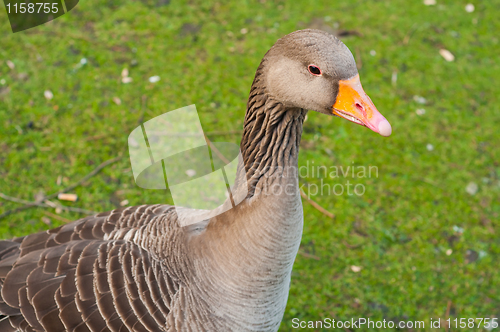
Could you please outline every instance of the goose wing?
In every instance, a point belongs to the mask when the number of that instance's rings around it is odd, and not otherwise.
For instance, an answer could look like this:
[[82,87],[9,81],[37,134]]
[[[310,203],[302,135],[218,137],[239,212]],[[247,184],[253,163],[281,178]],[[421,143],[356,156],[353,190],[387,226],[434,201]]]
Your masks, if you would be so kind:
[[168,318],[173,299],[179,290],[180,280],[162,260],[157,253],[170,254],[161,248],[161,239],[167,239],[179,232],[174,207],[166,205],[146,205],[115,210],[82,219],[58,228],[8,241],[0,241],[0,331],[52,331],[162,331],[168,329]]

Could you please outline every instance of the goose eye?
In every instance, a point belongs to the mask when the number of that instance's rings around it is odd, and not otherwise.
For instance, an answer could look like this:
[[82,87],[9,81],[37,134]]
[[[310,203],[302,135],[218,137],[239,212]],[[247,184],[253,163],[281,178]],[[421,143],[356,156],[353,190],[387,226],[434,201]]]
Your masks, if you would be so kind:
[[317,76],[321,76],[322,73],[321,72],[320,68],[314,65],[309,65],[308,68],[309,72],[313,75]]

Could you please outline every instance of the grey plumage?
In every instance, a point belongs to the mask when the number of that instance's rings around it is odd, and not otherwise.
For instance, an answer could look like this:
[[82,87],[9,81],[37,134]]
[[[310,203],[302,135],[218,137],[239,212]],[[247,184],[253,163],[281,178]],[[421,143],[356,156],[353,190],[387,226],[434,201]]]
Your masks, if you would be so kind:
[[[147,205],[124,208],[82,219],[55,229],[10,240],[0,241],[0,331],[219,331],[277,331],[285,309],[292,267],[300,242],[303,220],[296,170],[302,126],[308,108],[327,114],[337,97],[338,80],[357,75],[354,59],[346,47],[334,37],[318,30],[303,30],[284,37],[267,53],[259,67],[250,92],[241,145],[243,161],[239,166],[240,182],[248,181],[250,190],[247,198],[234,209],[203,222],[180,229],[174,207],[166,205]],[[323,67],[326,80],[312,82],[306,68],[311,62]],[[272,190],[277,185],[283,189],[278,193]]]

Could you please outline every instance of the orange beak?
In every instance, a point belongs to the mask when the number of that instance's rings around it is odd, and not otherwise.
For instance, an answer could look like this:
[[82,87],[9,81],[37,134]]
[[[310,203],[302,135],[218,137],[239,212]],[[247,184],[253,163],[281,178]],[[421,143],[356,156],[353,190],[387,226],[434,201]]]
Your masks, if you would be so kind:
[[384,116],[382,116],[366,93],[364,91],[359,79],[359,74],[348,80],[339,80],[339,89],[336,101],[332,108],[332,112],[333,114],[346,119],[350,121],[367,127],[383,136],[390,136],[392,131],[391,126]]

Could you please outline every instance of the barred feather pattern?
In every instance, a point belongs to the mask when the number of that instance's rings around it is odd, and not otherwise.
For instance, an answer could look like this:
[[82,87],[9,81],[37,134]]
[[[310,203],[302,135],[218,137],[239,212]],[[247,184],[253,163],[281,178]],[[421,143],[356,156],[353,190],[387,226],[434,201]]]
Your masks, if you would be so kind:
[[[6,319],[0,322],[3,331],[156,331],[169,330],[168,321],[173,298],[180,293],[181,280],[175,269],[168,270],[161,261],[163,253],[158,235],[165,234],[176,237],[173,207],[162,205],[132,207],[92,216],[58,228],[9,241],[0,241],[0,281],[1,291],[0,314],[7,316],[11,327],[7,328]],[[145,230],[155,230],[157,236],[141,236]],[[133,234],[138,241],[134,242],[127,239]],[[158,248],[155,252],[145,248]]]
[[249,188],[249,196],[253,196],[257,182],[265,175],[269,177],[277,171],[282,172],[284,167],[297,167],[298,152],[302,131],[303,122],[307,113],[305,109],[285,107],[281,102],[269,96],[266,90],[263,67],[267,64],[265,56],[256,73],[248,101],[244,124],[244,130],[240,148],[242,152]]
[[[298,148],[306,110],[288,109],[264,93],[259,68],[250,93],[241,146],[246,173],[251,189],[246,200],[225,213],[195,225],[179,228],[175,207],[167,205],[144,205],[119,209],[85,218],[52,230],[0,242],[0,332],[66,331],[77,332],[173,331],[277,331],[286,306],[292,268],[302,233],[303,215],[296,174],[287,174],[286,166],[297,167]],[[271,193],[265,190],[275,183],[292,188],[291,193]]]

